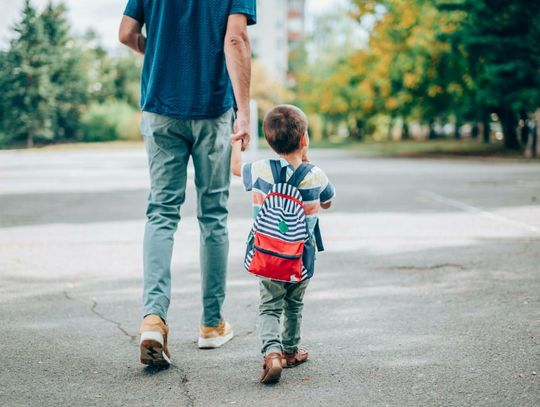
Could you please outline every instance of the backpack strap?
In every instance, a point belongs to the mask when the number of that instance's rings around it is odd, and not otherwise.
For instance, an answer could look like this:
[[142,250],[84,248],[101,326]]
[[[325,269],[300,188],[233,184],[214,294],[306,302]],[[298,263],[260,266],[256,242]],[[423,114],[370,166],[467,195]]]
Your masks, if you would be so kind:
[[[295,171],[291,177],[287,182],[291,185],[297,188],[314,166],[313,164],[309,163],[302,163]],[[325,251],[323,243],[318,218],[313,233],[315,240],[317,251]]]
[[317,251],[321,252],[325,250],[324,247],[321,234],[319,223],[319,222],[318,218],[317,221],[313,234],[315,238],[315,240]]
[[294,172],[291,177],[287,182],[289,184],[297,188],[314,166],[313,164],[307,163],[302,163]]
[[274,183],[282,183],[286,182],[286,175],[287,167],[282,167],[281,164],[281,160],[270,160],[270,165],[272,172],[274,180]]

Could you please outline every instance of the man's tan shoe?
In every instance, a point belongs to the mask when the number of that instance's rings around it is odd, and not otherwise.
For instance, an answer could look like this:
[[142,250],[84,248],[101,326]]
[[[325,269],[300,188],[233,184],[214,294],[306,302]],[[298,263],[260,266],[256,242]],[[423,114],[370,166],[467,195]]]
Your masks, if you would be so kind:
[[211,327],[201,326],[199,335],[198,344],[199,349],[211,349],[220,347],[232,339],[234,335],[231,325],[227,321],[223,321],[217,326]]
[[140,330],[141,337],[140,342],[140,361],[144,364],[154,366],[166,367],[170,365],[170,356],[167,344],[167,338],[169,330],[168,326],[163,321],[158,315],[147,315],[144,319],[141,325]]
[[282,371],[282,362],[283,354],[276,352],[272,352],[267,354],[264,360],[263,370],[260,378],[260,382],[266,384],[275,383],[279,381]]

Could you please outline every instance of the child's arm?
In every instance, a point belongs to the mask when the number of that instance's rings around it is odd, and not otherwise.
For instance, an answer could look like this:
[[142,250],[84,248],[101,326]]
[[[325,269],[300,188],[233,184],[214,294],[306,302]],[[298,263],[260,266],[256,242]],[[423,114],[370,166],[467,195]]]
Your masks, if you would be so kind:
[[323,172],[323,181],[322,183],[323,187],[320,196],[320,202],[321,200],[320,207],[323,209],[329,209],[332,205],[332,201],[335,197],[335,188],[333,184],[328,180],[327,176]]
[[232,142],[231,166],[231,173],[235,176],[241,176],[242,164],[242,140],[237,140]]

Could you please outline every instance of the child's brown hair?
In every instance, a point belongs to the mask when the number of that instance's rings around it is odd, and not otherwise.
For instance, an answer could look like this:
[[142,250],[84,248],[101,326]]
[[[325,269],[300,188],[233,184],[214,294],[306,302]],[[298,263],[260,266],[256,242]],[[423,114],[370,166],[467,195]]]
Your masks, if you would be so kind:
[[299,149],[301,139],[306,132],[308,123],[307,118],[303,111],[295,106],[291,105],[278,105],[266,113],[263,124],[263,129],[265,137],[271,148],[279,154],[287,154],[295,151]]

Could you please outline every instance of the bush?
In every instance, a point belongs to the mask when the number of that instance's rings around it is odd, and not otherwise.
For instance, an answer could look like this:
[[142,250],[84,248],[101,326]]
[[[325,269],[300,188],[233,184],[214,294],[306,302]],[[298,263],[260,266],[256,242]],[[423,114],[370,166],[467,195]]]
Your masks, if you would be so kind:
[[7,134],[0,129],[0,148],[3,148],[8,146],[11,141]]
[[91,104],[83,114],[81,119],[82,135],[82,141],[90,142],[120,140],[136,140],[140,138],[139,123],[140,115],[138,111],[125,102],[116,101],[113,101],[102,104]]

